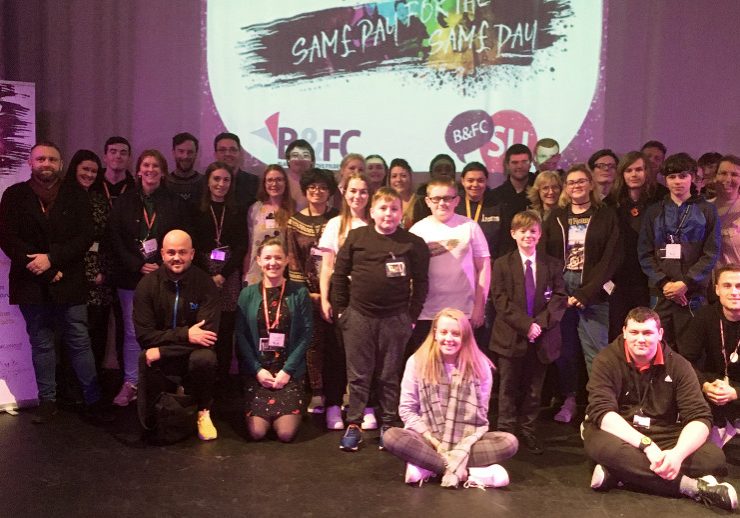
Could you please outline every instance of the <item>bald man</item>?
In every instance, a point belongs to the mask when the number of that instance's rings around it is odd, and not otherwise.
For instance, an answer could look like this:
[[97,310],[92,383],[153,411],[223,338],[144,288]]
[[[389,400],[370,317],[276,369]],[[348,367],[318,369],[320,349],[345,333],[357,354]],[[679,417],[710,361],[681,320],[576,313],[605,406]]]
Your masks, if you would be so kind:
[[[213,347],[216,341],[220,317],[219,293],[210,276],[192,264],[194,253],[191,237],[183,230],[172,230],[164,236],[161,252],[163,267],[143,277],[136,288],[134,299],[134,323],[137,339],[145,351],[141,358],[140,366],[145,374],[139,378],[146,388],[140,387],[139,403],[143,424],[148,428],[152,426],[152,409],[159,393],[176,391],[181,384],[187,393],[193,396],[198,406],[198,435],[203,440],[216,440],[217,432],[211,420],[209,411],[213,398],[217,360]],[[148,396],[142,394],[144,389]]]

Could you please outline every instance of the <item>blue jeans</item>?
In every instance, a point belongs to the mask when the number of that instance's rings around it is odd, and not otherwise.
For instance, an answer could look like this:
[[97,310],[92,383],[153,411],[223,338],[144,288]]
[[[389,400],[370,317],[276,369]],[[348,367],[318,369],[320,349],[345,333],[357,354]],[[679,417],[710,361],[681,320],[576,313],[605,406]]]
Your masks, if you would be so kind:
[[136,385],[138,378],[138,357],[142,350],[137,340],[133,320],[133,306],[134,290],[117,289],[117,291],[121,307],[123,320],[123,363],[124,381]]
[[19,306],[25,320],[32,351],[32,358],[39,394],[40,401],[54,401],[56,397],[56,356],[54,334],[55,326],[60,325],[64,344],[66,346],[71,364],[81,385],[85,404],[92,404],[100,399],[100,392],[87,324],[87,306],[83,304],[79,305],[49,304],[32,304]]
[[[572,307],[567,309],[561,323],[562,342],[561,355],[556,362],[559,374],[561,393],[565,396],[575,394],[577,387],[577,354],[578,346],[582,349],[588,373],[590,374],[592,362],[596,355],[608,345],[609,319],[609,302],[604,302],[587,306],[582,309]],[[580,286],[581,273],[566,270],[564,277],[566,292],[571,297]]]

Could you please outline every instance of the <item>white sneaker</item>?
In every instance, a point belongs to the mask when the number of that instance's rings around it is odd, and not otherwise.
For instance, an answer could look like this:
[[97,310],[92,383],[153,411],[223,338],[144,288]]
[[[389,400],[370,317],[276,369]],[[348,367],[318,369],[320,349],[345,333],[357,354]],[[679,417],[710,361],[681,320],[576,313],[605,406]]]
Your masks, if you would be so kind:
[[327,429],[332,430],[344,430],[345,426],[342,416],[340,407],[337,405],[331,405],[326,410],[326,421]]
[[558,422],[565,423],[569,423],[572,419],[576,412],[576,403],[575,396],[568,396],[563,403],[558,413],[554,416],[554,420]]
[[506,487],[509,483],[509,476],[506,470],[500,465],[495,464],[485,467],[472,467],[468,469],[468,478],[464,484],[464,488],[479,488],[484,489],[487,487]]
[[137,386],[130,382],[124,382],[124,383],[119,392],[113,400],[113,404],[117,406],[124,407],[128,406],[131,402],[137,399]]
[[361,426],[361,430],[374,430],[378,428],[378,423],[376,417],[374,413],[374,408],[370,407],[364,408],[363,419]]
[[307,412],[313,414],[325,414],[325,401],[324,396],[313,396],[308,405]]
[[420,488],[423,484],[423,483],[428,481],[430,478],[435,476],[434,472],[419,467],[410,463],[406,463],[405,480],[405,484],[418,484]]

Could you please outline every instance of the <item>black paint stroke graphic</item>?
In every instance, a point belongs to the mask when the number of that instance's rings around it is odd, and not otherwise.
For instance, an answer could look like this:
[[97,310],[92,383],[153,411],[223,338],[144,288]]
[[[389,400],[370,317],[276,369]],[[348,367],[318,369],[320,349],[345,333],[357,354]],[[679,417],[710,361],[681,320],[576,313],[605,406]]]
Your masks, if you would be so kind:
[[0,175],[9,175],[14,173],[27,159],[30,153],[30,146],[22,141],[32,126],[27,122],[30,110],[26,107],[5,99],[16,97],[17,93],[14,85],[0,82]]
[[[465,40],[464,48],[450,48],[440,54],[439,49],[443,41],[430,32],[417,16],[395,21],[379,15],[376,2],[353,7],[331,8],[244,27],[245,39],[236,45],[242,60],[242,75],[261,79],[257,86],[278,86],[330,76],[334,77],[390,68],[418,75],[431,75],[444,82],[439,75],[472,77],[473,81],[486,79],[492,67],[500,65],[530,66],[536,52],[550,47],[562,38],[563,28],[555,25],[567,23],[567,18],[572,15],[570,0],[493,0],[486,7],[463,13],[463,20],[453,30],[471,34],[478,28],[478,37]],[[534,46],[520,45],[509,48],[506,41],[499,47],[499,38],[513,33],[520,24],[528,23]],[[363,49],[362,40],[362,26],[387,29],[379,31],[386,36],[367,40]],[[310,59],[301,51],[310,49],[315,35],[322,51]],[[447,20],[458,13],[439,14],[436,23],[441,28],[451,27]],[[298,38],[305,38],[305,45],[294,47]],[[393,4],[397,11],[405,2],[398,1]],[[358,10],[364,14],[355,22]],[[481,40],[487,49],[481,50]]]

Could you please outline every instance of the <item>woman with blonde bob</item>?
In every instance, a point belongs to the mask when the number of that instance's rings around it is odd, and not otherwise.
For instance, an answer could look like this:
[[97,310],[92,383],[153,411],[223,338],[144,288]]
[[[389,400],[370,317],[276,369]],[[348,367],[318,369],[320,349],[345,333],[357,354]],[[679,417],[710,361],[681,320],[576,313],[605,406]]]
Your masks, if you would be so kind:
[[442,476],[441,486],[454,488],[464,481],[466,487],[502,487],[509,484],[508,472],[498,463],[513,456],[519,447],[516,437],[506,432],[489,432],[488,412],[492,381],[493,364],[477,347],[469,321],[459,309],[445,308],[435,315],[429,335],[407,362],[401,385],[399,412],[405,428],[390,428],[384,433],[383,442],[385,449],[407,462],[405,481],[410,484],[421,483],[432,477]]
[[531,208],[537,212],[541,217],[543,221],[548,217],[552,209],[558,206],[559,198],[562,192],[562,182],[560,175],[557,171],[542,171],[535,179],[533,185],[528,188],[527,195]]

